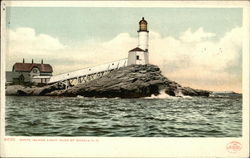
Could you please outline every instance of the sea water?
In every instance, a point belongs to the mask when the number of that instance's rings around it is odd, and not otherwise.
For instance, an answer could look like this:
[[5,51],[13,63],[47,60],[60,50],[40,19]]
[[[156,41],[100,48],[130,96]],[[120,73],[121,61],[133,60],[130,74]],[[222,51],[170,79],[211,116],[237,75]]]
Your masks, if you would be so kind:
[[104,98],[66,97],[26,96],[7,96],[5,108],[5,131],[7,136],[94,136],[117,137],[238,137],[242,136],[242,96],[204,97],[171,97],[165,96],[136,99]]

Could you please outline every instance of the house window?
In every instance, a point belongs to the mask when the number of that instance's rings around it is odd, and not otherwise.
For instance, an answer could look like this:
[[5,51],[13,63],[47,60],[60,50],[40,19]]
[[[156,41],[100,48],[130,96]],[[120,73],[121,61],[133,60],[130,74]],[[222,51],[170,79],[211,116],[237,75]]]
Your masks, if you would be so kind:
[[136,58],[136,60],[139,60],[139,55],[137,55]]
[[39,75],[39,73],[40,73],[38,68],[33,68],[31,72],[30,73],[34,75]]
[[33,71],[33,73],[37,73],[38,72],[36,68],[34,68]]

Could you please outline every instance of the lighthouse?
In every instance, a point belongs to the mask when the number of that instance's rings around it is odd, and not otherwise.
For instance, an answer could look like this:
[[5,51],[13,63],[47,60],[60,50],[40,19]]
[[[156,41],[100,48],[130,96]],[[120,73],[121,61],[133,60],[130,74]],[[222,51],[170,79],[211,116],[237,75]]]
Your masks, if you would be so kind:
[[149,32],[147,28],[147,24],[148,24],[146,20],[142,16],[142,20],[139,21],[139,30],[137,31],[138,33],[138,45],[137,47],[133,49],[128,52],[128,65],[134,65],[132,64],[142,65],[149,64],[148,49],[148,42]]

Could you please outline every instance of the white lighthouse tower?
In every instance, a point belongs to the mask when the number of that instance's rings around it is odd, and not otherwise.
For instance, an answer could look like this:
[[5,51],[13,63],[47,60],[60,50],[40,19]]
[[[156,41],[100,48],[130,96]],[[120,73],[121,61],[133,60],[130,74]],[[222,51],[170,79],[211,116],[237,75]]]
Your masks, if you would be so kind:
[[148,21],[144,20],[144,16],[141,21],[140,19],[139,25],[138,36],[138,46],[135,48],[129,51],[128,56],[128,65],[136,64],[141,65],[149,64],[148,49],[148,43],[149,31],[147,29],[147,22]]

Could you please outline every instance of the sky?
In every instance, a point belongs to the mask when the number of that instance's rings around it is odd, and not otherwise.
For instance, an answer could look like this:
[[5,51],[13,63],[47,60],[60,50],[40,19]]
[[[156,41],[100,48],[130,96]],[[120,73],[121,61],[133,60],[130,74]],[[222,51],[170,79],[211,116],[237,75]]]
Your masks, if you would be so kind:
[[179,83],[184,86],[201,89],[220,91],[232,91],[241,92],[242,78],[242,38],[243,34],[242,23],[242,9],[238,8],[152,8],[86,7],[8,7],[6,20],[7,30],[7,42],[6,69],[11,71],[12,65],[16,62],[22,62],[23,57],[27,63],[34,59],[35,62],[40,62],[42,58],[44,62],[52,65],[54,70],[53,74],[57,74],[82,68],[109,62],[127,57],[129,50],[137,47],[137,33],[139,20],[143,17],[148,21],[149,35],[149,63],[159,66],[164,76]]

